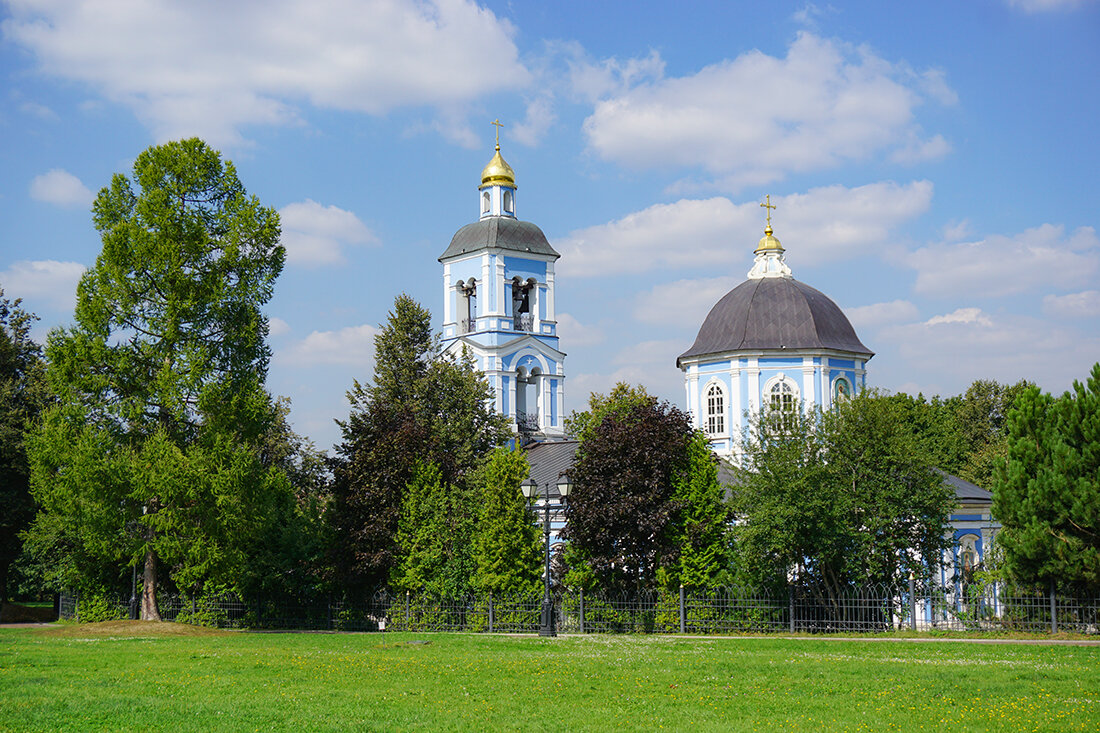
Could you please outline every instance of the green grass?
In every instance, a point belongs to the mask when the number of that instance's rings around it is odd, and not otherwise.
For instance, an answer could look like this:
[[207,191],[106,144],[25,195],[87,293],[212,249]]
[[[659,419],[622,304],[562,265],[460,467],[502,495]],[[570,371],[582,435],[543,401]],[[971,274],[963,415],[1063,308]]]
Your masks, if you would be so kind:
[[632,730],[636,729],[783,730],[886,730],[1095,731],[1100,729],[1100,648],[861,640],[591,636],[550,639],[462,634],[387,634],[385,648],[378,634],[276,634],[223,632],[171,624],[114,623],[93,625],[62,625],[45,629],[0,629],[0,730],[486,730]]

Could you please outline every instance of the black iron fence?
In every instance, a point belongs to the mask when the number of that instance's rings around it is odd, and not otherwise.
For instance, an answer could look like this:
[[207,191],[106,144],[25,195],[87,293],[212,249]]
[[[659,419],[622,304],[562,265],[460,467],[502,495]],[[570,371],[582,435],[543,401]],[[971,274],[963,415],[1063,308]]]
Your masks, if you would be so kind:
[[[619,595],[564,589],[554,594],[556,628],[559,633],[691,633],[695,634],[880,632],[898,630],[1010,631],[1100,633],[1100,597],[1089,598],[1051,591],[1023,590],[992,586],[962,593],[942,588],[850,588],[828,594],[817,589],[793,586],[777,592],[737,588],[645,592]],[[193,599],[166,595],[158,600],[163,619],[226,628],[356,631],[393,630],[538,633],[542,595],[501,596],[493,594],[446,598],[428,594],[382,589],[366,598],[244,599],[230,593]],[[100,597],[82,599],[73,594],[61,594],[60,618],[84,621],[127,618],[133,610],[125,600]]]

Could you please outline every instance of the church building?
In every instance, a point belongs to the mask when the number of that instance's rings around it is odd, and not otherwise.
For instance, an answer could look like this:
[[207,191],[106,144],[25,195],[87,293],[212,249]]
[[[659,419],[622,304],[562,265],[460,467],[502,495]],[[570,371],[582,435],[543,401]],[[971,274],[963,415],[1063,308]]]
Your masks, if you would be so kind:
[[[564,434],[565,354],[559,349],[555,305],[555,263],[560,257],[537,225],[517,218],[516,174],[501,155],[498,133],[494,155],[482,172],[477,199],[478,219],[458,230],[439,260],[443,267],[443,348],[454,355],[468,354],[493,388],[496,409],[509,420],[517,437],[526,445],[532,480],[546,488],[545,502],[560,500],[553,485],[573,463],[577,443]],[[867,364],[875,354],[863,344],[839,306],[825,294],[794,278],[782,245],[772,230],[770,196],[761,206],[767,209],[766,228],[754,251],[754,263],[745,280],[717,302],[706,317],[691,347],[676,359],[685,381],[687,413],[720,458],[738,464],[742,438],[749,429],[749,415],[765,410],[827,409],[865,389]],[[940,584],[946,588],[959,583],[959,570],[980,564],[999,526],[991,515],[991,492],[945,474],[959,503],[948,521],[955,547],[942,558]],[[553,523],[554,542],[565,518],[556,511]]]
[[459,229],[438,261],[443,264],[443,349],[458,356],[465,350],[486,377],[495,394],[496,409],[508,418],[517,434],[527,437],[560,437],[564,435],[564,354],[559,350],[554,295],[554,265],[559,256],[538,226],[517,218],[515,173],[500,153],[499,131],[494,155],[483,171],[478,189],[478,220]]
[[793,278],[780,242],[772,233],[770,196],[764,206],[768,208],[767,227],[755,250],[755,261],[745,280],[719,300],[704,320],[693,345],[677,359],[677,366],[684,372],[687,408],[696,428],[704,432],[717,455],[738,457],[742,438],[748,428],[748,416],[764,409],[793,410],[801,403],[805,409],[830,407],[836,401],[848,398],[865,387],[866,364],[874,354],[861,342],[841,309],[823,293]]

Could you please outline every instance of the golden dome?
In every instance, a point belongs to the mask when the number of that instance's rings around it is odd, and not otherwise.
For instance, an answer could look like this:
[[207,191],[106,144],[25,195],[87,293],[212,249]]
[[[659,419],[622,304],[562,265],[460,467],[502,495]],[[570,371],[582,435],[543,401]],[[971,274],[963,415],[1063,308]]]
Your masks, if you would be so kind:
[[480,188],[493,185],[504,185],[515,187],[515,175],[513,170],[509,164],[504,160],[500,153],[500,147],[497,143],[495,154],[488,164],[483,170],[482,175],[482,179]]
[[760,239],[754,253],[758,254],[764,252],[772,251],[781,252],[785,251],[778,239],[773,236],[773,231],[769,224],[765,230],[765,236]]

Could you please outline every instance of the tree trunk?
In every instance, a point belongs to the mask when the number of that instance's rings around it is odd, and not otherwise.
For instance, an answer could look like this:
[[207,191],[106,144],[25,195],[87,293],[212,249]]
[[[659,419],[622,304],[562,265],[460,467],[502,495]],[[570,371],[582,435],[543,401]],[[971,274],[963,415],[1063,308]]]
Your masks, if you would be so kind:
[[162,621],[158,608],[156,597],[157,559],[154,551],[150,548],[146,553],[142,578],[141,621]]

